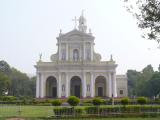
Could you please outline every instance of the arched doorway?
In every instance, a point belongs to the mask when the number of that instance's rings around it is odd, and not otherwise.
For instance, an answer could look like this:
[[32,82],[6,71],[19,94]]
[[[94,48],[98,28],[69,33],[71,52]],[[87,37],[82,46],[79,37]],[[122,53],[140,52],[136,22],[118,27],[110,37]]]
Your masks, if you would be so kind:
[[95,96],[102,97],[106,96],[106,78],[103,76],[98,76],[95,81]]
[[46,97],[51,98],[56,98],[57,96],[57,81],[55,77],[51,76],[47,78],[46,83]]
[[70,89],[71,87],[70,92],[72,96],[75,96],[80,98],[82,93],[81,91],[82,89],[81,81],[80,77],[76,76],[75,76],[71,78],[70,85]]

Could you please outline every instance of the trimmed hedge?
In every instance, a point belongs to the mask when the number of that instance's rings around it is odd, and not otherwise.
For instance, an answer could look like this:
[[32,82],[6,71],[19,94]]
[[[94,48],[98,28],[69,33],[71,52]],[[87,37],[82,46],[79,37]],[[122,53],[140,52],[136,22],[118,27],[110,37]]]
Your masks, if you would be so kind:
[[147,98],[143,97],[139,97],[138,99],[137,97],[137,103],[142,105],[147,103]]
[[74,96],[70,96],[67,101],[71,106],[77,106],[79,104],[80,100],[78,97]]
[[84,108],[80,108],[68,107],[57,107],[59,108],[54,108],[53,110],[55,115],[58,116],[62,116],[60,117],[67,116],[74,116],[72,115],[77,116],[82,115],[84,111]]
[[98,106],[79,107],[58,107],[53,109],[55,116],[59,116],[64,117],[68,116],[72,117],[76,116],[87,117],[93,116],[108,117],[116,117],[114,116],[121,117],[141,117],[148,116],[152,117],[160,115],[159,110],[160,112],[160,106],[153,106],[143,105],[145,106],[139,105],[126,105],[126,107],[122,106],[102,106],[96,107]]
[[127,105],[129,102],[129,98],[122,98],[121,101],[122,106],[123,105]]
[[94,103],[92,104],[98,106],[103,104],[105,102],[100,98],[93,98],[92,102]]
[[51,102],[53,106],[60,106],[62,103],[62,101],[58,99],[54,100]]

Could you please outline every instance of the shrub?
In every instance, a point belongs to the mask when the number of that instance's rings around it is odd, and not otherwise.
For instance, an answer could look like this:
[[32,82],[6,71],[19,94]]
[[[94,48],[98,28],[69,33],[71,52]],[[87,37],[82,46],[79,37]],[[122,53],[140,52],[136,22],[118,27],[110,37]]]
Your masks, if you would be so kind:
[[80,99],[75,96],[70,96],[67,101],[71,106],[77,106],[79,104],[80,100]]
[[147,103],[147,99],[144,97],[140,97],[138,98],[137,99],[137,103],[142,105]]
[[85,112],[88,114],[97,114],[98,112],[98,108],[94,106],[89,106],[91,107],[85,107]]
[[54,108],[53,110],[56,116],[57,115],[61,116],[66,115],[81,115],[84,111],[84,109],[82,108],[77,108],[63,107],[56,107],[58,108]]
[[100,98],[95,98],[91,101],[94,103],[92,104],[97,106],[102,104],[103,102],[104,101]]
[[129,98],[122,98],[121,101],[122,106],[123,105],[127,105],[129,102]]
[[1,101],[12,102],[18,99],[14,96],[1,96],[0,99]]
[[93,104],[91,99],[87,100],[83,100],[82,102],[83,106],[92,106]]
[[54,100],[51,102],[53,106],[60,106],[62,103],[62,101],[58,99]]

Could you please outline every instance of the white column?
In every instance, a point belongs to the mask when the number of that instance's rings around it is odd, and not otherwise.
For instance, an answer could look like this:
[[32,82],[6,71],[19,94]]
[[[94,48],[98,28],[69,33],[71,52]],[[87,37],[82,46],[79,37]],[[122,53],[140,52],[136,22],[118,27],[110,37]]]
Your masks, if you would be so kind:
[[41,74],[41,98],[42,98],[46,97],[44,95],[44,84],[45,86],[44,81],[44,76],[45,75]]
[[93,43],[91,43],[91,61],[93,61]]
[[37,73],[36,86],[36,98],[39,98],[40,97],[39,93],[40,94],[39,88],[40,90],[40,86],[39,81],[40,83],[39,77],[39,73]]
[[91,73],[91,86],[90,87],[91,97],[92,97],[96,96],[94,94],[95,89],[94,91],[94,82],[93,73]]
[[58,98],[61,98],[61,73],[59,73],[58,86],[58,92],[57,90],[58,94]]
[[113,96],[116,97],[117,97],[117,85],[115,71],[112,75],[113,81]]
[[85,60],[85,43],[83,43],[83,60]]
[[108,84],[109,92],[108,90],[109,94],[109,97],[112,97],[112,84],[111,77],[111,73],[108,73]]
[[69,97],[69,82],[68,77],[68,73],[66,73],[66,92],[65,90],[66,94],[65,92],[65,97]]
[[68,52],[68,43],[66,43],[66,60],[68,61],[69,56],[67,55],[69,55]]
[[59,41],[58,46],[58,50],[59,56],[59,60],[61,60],[61,45]]
[[82,97],[85,98],[86,96],[86,74],[84,72],[83,74],[82,87]]

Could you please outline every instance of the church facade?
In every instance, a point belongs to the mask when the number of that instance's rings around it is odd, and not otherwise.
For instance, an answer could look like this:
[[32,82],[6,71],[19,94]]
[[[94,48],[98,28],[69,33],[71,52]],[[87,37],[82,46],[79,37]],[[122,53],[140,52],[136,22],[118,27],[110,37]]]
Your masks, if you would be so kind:
[[36,98],[66,98],[70,96],[76,96],[80,98],[90,98],[99,96],[100,97],[123,97],[127,96],[127,79],[125,75],[116,75],[116,71],[117,65],[111,56],[108,61],[101,61],[101,54],[95,53],[94,48],[95,43],[94,42],[94,37],[91,32],[91,29],[87,34],[87,29],[86,20],[82,14],[78,19],[79,23],[78,29],[76,26],[73,30],[65,34],[60,31],[59,35],[57,38],[57,43],[58,49],[56,54],[51,55],[51,62],[44,62],[40,59],[35,66],[37,75],[36,86]]

